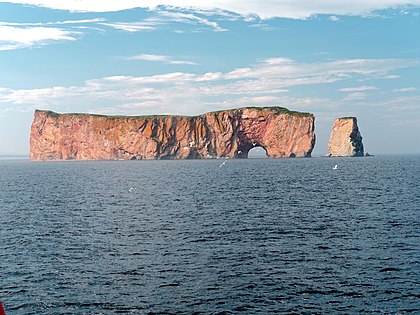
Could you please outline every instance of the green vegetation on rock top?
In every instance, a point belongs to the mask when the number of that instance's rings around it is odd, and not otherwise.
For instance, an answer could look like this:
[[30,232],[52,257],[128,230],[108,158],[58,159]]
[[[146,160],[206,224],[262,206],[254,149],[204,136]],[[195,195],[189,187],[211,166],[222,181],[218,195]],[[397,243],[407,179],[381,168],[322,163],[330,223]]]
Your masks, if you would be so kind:
[[190,116],[172,115],[137,115],[139,116],[131,115],[104,115],[100,114],[84,113],[57,113],[53,111],[47,110],[40,110],[38,109],[34,111],[37,112],[43,112],[47,114],[48,116],[52,117],[57,118],[62,115],[73,115],[78,116],[95,117],[99,117],[113,119],[128,118],[149,119],[167,117],[188,117]]
[[61,115],[73,115],[93,117],[100,117],[114,119],[128,118],[141,119],[167,118],[179,118],[183,117],[188,118],[193,118],[201,116],[206,114],[226,112],[233,112],[246,109],[261,110],[266,110],[273,111],[280,114],[285,114],[303,117],[312,116],[311,113],[292,111],[286,108],[275,106],[271,107],[246,107],[215,111],[193,116],[173,115],[144,115],[140,116],[120,115],[107,115],[84,113],[71,113],[61,114],[48,110],[40,110],[38,109],[34,112],[43,112],[52,117],[57,118]]
[[304,117],[313,115],[311,113],[294,111],[290,110],[286,108],[277,106],[258,107],[252,106],[248,106],[250,107],[235,108],[233,109],[221,110],[210,113],[227,112],[229,112],[241,110],[246,109],[263,110],[267,110],[274,111],[277,113],[281,114],[285,114],[299,116]]

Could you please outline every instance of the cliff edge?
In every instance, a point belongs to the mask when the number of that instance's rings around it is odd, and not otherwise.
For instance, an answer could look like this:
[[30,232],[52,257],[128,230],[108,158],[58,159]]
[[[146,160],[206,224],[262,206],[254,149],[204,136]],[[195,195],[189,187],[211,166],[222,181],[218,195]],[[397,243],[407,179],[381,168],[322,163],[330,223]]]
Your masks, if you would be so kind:
[[339,118],[335,120],[328,144],[328,156],[356,157],[364,155],[364,148],[362,140],[362,137],[357,124],[357,119],[354,117],[345,117],[343,118]]
[[109,116],[86,114],[60,114],[50,111],[36,110],[31,128],[30,143],[30,159],[35,160],[63,160],[73,159],[86,160],[149,159],[232,158],[247,158],[249,150],[254,147],[264,147],[268,157],[276,158],[285,157],[310,157],[315,143],[314,118],[312,114],[295,112],[279,107],[249,107],[208,113],[198,116]]

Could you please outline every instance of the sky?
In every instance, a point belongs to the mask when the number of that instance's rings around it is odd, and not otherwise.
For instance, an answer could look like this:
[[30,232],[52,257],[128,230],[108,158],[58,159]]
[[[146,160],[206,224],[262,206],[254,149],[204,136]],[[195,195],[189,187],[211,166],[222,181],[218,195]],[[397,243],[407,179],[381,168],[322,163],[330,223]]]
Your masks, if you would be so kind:
[[356,115],[367,153],[376,154],[420,153],[420,0],[243,0],[239,1],[203,0],[130,0],[108,1],[84,0],[0,0],[0,154],[28,154],[30,129],[35,109],[47,109],[62,113],[80,112],[113,115],[137,115],[160,114],[195,115],[211,111],[249,106],[280,106],[293,110],[313,113],[316,118],[316,144],[313,155],[325,155],[334,118]]

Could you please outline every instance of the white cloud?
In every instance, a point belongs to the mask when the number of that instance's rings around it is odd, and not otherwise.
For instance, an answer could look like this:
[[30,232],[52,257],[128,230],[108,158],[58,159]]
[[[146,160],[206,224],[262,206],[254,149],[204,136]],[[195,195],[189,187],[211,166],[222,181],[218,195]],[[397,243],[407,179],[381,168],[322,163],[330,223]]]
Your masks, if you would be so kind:
[[130,60],[149,61],[154,62],[161,62],[169,64],[178,65],[197,65],[197,63],[189,61],[181,60],[176,60],[168,56],[162,55],[142,54],[133,56],[125,58],[128,60]]
[[116,29],[121,30],[128,32],[129,32],[150,31],[155,30],[157,27],[158,23],[154,22],[152,23],[147,21],[144,21],[140,22],[125,22],[105,23],[101,23],[101,25],[108,26]]
[[107,12],[118,11],[135,8],[142,8],[155,9],[159,6],[169,6],[183,8],[192,8],[203,11],[220,10],[233,12],[244,16],[257,15],[263,19],[277,17],[300,19],[308,18],[314,15],[320,14],[339,15],[367,15],[373,11],[399,7],[414,6],[420,5],[420,0],[342,0],[338,1],[334,0],[315,1],[311,0],[301,0],[297,1],[287,0],[262,0],[258,1],[252,0],[170,0],[123,0],[115,1],[81,0],[6,0],[1,2],[5,2],[34,5],[55,9],[72,11],[77,12]]
[[359,87],[355,87],[343,88],[338,91],[345,92],[360,92],[367,91],[376,90],[379,88],[372,86],[361,86]]
[[[73,104],[85,104],[79,110],[86,111],[86,104],[91,112],[130,114],[165,113],[194,114],[209,110],[245,105],[275,105],[312,110],[313,106],[330,106],[335,103],[322,98],[304,97],[293,98],[289,94],[289,87],[306,85],[329,84],[342,80],[364,77],[380,77],[388,75],[394,70],[419,64],[414,60],[392,59],[355,59],[332,61],[320,63],[300,63],[290,59],[280,58],[268,58],[248,67],[236,69],[226,73],[210,72],[200,74],[177,72],[148,76],[113,76],[87,81],[83,86],[57,87],[38,89],[0,89],[0,103],[22,107],[42,106],[55,110],[65,110],[67,105],[73,111],[78,109]],[[346,92],[352,92],[342,101],[359,100],[365,99],[365,92],[375,88],[370,86],[347,88]],[[143,59],[166,62],[172,59],[168,56],[152,55],[142,55]],[[99,109],[97,104],[102,104]]]
[[267,32],[276,30],[277,28],[267,25],[269,24],[258,22],[260,23],[253,24],[248,27],[252,28],[259,29],[263,31],[267,31]]
[[282,106],[291,108],[295,109],[304,110],[315,107],[320,108],[329,108],[332,106],[332,102],[328,99],[304,97],[276,96],[259,96],[255,97],[249,96],[242,96],[244,97],[231,98],[221,101],[208,102],[206,106],[212,109],[226,109],[234,107],[257,106]]
[[64,25],[85,24],[93,23],[97,23],[105,21],[104,19],[100,18],[97,18],[93,19],[73,20],[58,21],[52,22],[47,22],[43,23],[39,22],[28,22],[24,23],[8,22],[0,22],[0,26],[16,26],[20,27],[35,26]]
[[19,105],[26,104],[42,104],[48,101],[48,100],[59,99],[67,97],[74,97],[82,95],[83,91],[78,89],[80,87],[53,87],[49,88],[27,89],[13,90],[15,89],[0,89],[0,102],[6,102],[15,104]]
[[97,23],[105,21],[105,19],[101,18],[94,18],[96,19],[92,19],[74,20],[69,20],[53,22],[48,22],[44,24],[48,25],[67,25],[80,24],[84,24]]
[[344,100],[344,101],[348,101],[363,100],[366,98],[366,93],[360,92],[353,92],[355,93],[350,93]]
[[406,87],[408,88],[402,88],[392,90],[395,92],[414,92],[418,90],[417,88],[413,87]]
[[318,63],[298,63],[292,60],[283,58],[269,58],[252,67],[240,68],[234,70],[226,74],[226,79],[265,78],[281,78],[286,80],[293,85],[300,84],[325,83],[341,80],[352,75],[356,74],[371,78],[387,76],[389,72],[395,69],[420,65],[418,60],[404,59],[349,59]]
[[415,127],[420,127],[420,119],[415,119],[400,119],[394,120],[391,122],[392,126],[397,127],[408,127],[406,126]]
[[205,26],[210,27],[216,31],[225,31],[227,30],[219,26],[217,22],[213,22],[205,18],[200,17],[190,13],[175,12],[160,10],[158,12],[160,16],[167,19],[168,21],[180,23],[204,25]]
[[36,45],[44,44],[51,41],[72,41],[76,40],[76,36],[81,34],[73,31],[69,31],[58,28],[48,27],[19,27],[0,25],[0,50],[11,50],[15,49],[28,47]]
[[[225,31],[217,22],[211,21],[205,17],[201,17],[190,12],[186,13],[180,11],[170,7],[171,11],[160,9],[155,10],[156,16],[147,18],[141,21],[131,22],[115,22],[99,23],[102,25],[129,32],[147,31],[154,30],[165,25],[172,23],[187,24],[195,26],[194,31],[199,31],[210,28],[211,29],[218,32]],[[223,17],[227,17],[225,15],[214,12],[216,14]],[[203,15],[203,12],[199,13]],[[178,32],[182,32],[179,29]]]

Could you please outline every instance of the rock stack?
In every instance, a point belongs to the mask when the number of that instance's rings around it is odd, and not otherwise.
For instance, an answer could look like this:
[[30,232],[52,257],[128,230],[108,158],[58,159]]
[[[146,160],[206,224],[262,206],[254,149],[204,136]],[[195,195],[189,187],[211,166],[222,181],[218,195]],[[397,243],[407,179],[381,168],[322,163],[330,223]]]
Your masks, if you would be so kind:
[[357,123],[357,119],[354,117],[345,117],[343,118],[339,118],[335,120],[328,144],[328,156],[335,157],[355,157],[364,156],[364,148],[361,135]]

